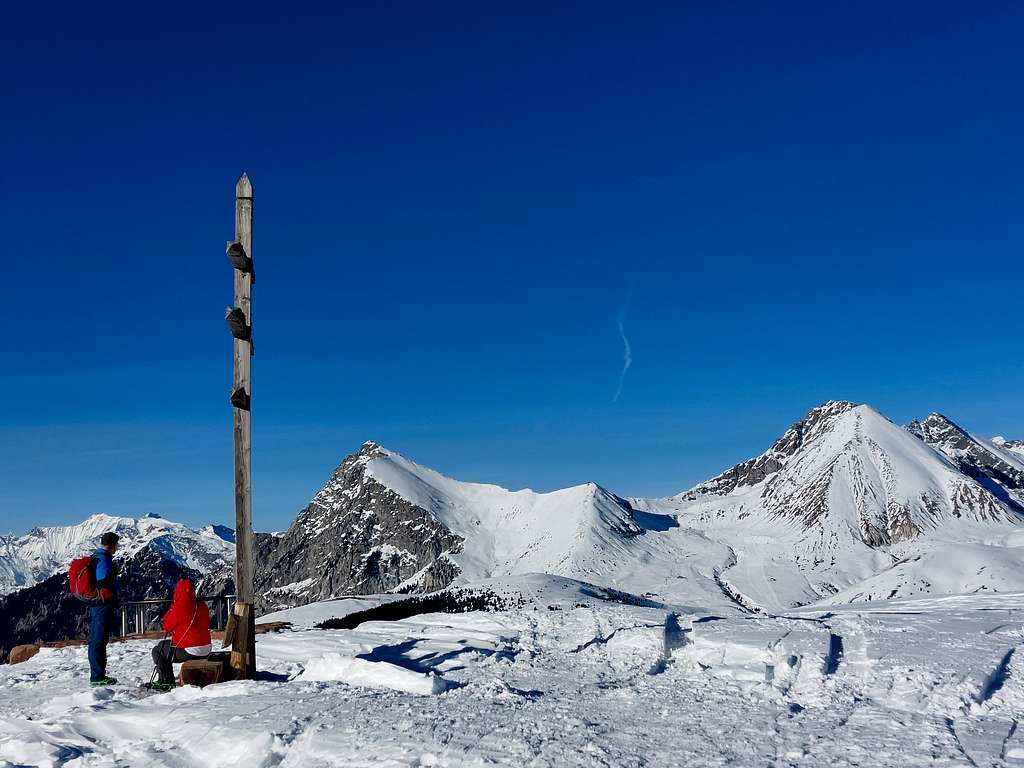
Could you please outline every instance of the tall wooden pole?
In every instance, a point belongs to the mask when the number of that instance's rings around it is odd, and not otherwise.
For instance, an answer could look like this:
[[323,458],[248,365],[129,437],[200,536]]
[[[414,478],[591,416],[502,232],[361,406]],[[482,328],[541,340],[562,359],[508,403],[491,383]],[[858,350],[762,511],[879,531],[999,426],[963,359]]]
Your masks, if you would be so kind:
[[233,666],[246,678],[255,677],[254,596],[254,547],[252,521],[251,474],[251,366],[252,340],[251,336],[252,234],[253,190],[248,177],[243,173],[236,186],[235,223],[235,242],[241,245],[250,269],[234,269],[234,308],[242,311],[249,332],[240,339],[236,333],[233,344],[234,367],[233,388],[236,542],[236,557],[235,580],[237,600],[236,611],[239,627],[233,647]]

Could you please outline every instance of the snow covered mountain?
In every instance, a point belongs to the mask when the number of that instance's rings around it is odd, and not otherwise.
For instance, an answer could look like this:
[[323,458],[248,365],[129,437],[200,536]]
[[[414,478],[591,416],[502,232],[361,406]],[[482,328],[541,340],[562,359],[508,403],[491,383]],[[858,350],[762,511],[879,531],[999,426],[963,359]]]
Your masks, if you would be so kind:
[[[991,489],[974,480],[979,468],[1003,466],[1013,474],[1015,468],[999,464],[993,446],[986,452],[979,443],[943,417],[943,442],[951,447],[941,453],[929,449],[911,436],[917,432],[901,429],[869,406],[831,401],[811,411],[762,454],[675,498],[667,506],[674,509],[689,508],[698,501],[707,516],[728,517],[730,508],[747,517],[761,512],[771,520],[800,522],[805,529],[833,533],[853,532],[866,546],[877,546],[906,540],[953,520],[967,519],[979,522],[1015,522],[1015,516]],[[977,450],[969,454],[960,445],[969,440]],[[934,415],[924,425],[914,422],[914,427],[935,426]],[[933,438],[920,438],[934,446]],[[938,434],[926,429],[929,437]]]
[[82,604],[68,593],[66,572],[71,559],[94,551],[103,532],[116,531],[122,539],[117,558],[121,571],[120,592],[122,600],[139,600],[169,597],[179,578],[192,578],[201,594],[213,595],[233,593],[234,533],[221,526],[208,526],[198,530],[154,516],[135,519],[96,515],[75,526],[36,528],[24,536],[7,536],[0,543],[0,570],[3,592],[0,596],[0,614],[6,618],[0,626],[0,664],[4,661],[10,648],[21,643],[60,640],[83,636],[86,629],[87,616]]
[[447,585],[457,578],[473,581],[514,573],[541,572],[596,579],[629,552],[644,531],[627,502],[593,483],[544,494],[529,490],[511,491],[492,485],[458,482],[368,441],[356,455],[348,456],[257,569],[257,587],[266,593],[267,606],[287,606],[340,595],[389,591],[427,590]]
[[989,441],[969,433],[941,414],[934,413],[922,422],[915,421],[907,426],[907,430],[944,454],[955,464],[960,471],[976,480],[1018,513],[1024,513],[1024,453],[1020,452],[1019,443],[1008,442],[999,437]]
[[975,438],[940,416],[902,429],[868,406],[831,401],[812,410],[763,453],[686,492],[664,499],[624,499],[593,483],[548,493],[456,481],[371,442],[345,460],[284,535],[268,540],[256,577],[264,608],[284,607],[347,594],[432,590],[451,583],[538,572],[581,579],[681,603],[697,603],[723,610],[750,609],[779,610],[828,598],[870,599],[935,592],[1024,589],[1022,523],[1020,462],[1007,445]]
[[[991,481],[997,459],[976,440],[978,451],[958,450],[960,429],[947,420],[944,429],[902,429],[866,405],[832,401],[812,410],[763,453],[678,496],[657,500],[633,500],[638,507],[674,516],[684,525],[700,528],[712,539],[730,544],[738,559],[720,579],[741,602],[775,609],[808,603],[853,589],[851,599],[906,596],[929,591],[934,584],[944,584],[943,591],[1024,588],[1024,578],[1005,568],[995,580],[980,567],[991,557],[1009,556],[1024,565],[1024,551],[1016,548],[1023,519],[1004,486]],[[908,559],[917,564],[899,577],[883,579],[884,590],[857,591],[853,586],[904,564]],[[948,446],[949,453],[932,445],[926,434]],[[960,573],[956,578],[940,578],[939,571]],[[963,558],[949,561],[949,545]],[[922,558],[937,548],[946,555]]]
[[1010,452],[1020,457],[1024,457],[1024,440],[1008,440],[1004,437],[1000,436],[996,436],[991,439],[991,443],[999,448]]
[[207,526],[198,530],[152,515],[136,519],[103,515],[92,516],[78,525],[54,527],[37,527],[24,536],[0,536],[0,596],[34,585],[58,573],[65,571],[73,558],[93,552],[104,532],[114,531],[121,537],[119,557],[128,560],[147,547],[171,562],[197,572],[211,575],[230,574],[234,559],[234,532],[223,526]]

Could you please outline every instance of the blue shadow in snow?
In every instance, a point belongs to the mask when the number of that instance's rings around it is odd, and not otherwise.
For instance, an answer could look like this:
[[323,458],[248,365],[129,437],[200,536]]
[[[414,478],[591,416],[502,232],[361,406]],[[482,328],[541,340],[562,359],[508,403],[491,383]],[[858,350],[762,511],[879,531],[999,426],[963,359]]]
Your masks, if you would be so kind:
[[633,509],[632,517],[638,525],[646,530],[655,531],[665,531],[670,529],[679,527],[679,523],[677,519],[671,515],[655,514],[641,511]]

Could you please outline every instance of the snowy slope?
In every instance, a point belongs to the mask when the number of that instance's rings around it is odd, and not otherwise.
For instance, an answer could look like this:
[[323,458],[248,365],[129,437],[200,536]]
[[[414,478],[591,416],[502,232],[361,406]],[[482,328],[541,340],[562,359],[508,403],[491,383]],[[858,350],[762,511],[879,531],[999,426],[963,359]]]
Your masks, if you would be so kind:
[[256,576],[262,610],[276,610],[330,598],[395,591],[426,591],[503,576],[544,573],[579,579],[670,602],[705,605],[720,610],[778,610],[811,603],[846,591],[941,542],[966,544],[956,579],[939,579],[942,557],[918,558],[920,573],[875,584],[869,593],[917,594],[923,583],[945,591],[1023,589],[1024,579],[1008,567],[1000,578],[975,578],[980,547],[993,547],[996,559],[1013,562],[1021,552],[1009,542],[1024,521],[1014,496],[1024,481],[1011,451],[932,418],[921,429],[902,429],[868,406],[832,401],[813,409],[763,453],[686,492],[666,499],[624,499],[593,483],[546,493],[455,480],[372,442],[344,460],[318,494],[260,560]]
[[[681,495],[658,500],[632,500],[636,507],[677,517],[681,525],[700,529],[712,540],[731,546],[737,560],[719,580],[741,603],[773,610],[811,602],[845,590],[888,569],[935,537],[952,542],[986,542],[1000,548],[1020,529],[1021,517],[986,486],[964,473],[949,457],[888,420],[868,406],[832,401],[812,410],[764,453]],[[1024,575],[1000,583],[1003,588],[1024,589]],[[945,583],[954,592],[972,588],[968,579]],[[928,572],[921,572],[916,582],[941,583]],[[1014,549],[1011,559],[1022,554]]]
[[766,453],[674,498],[645,506],[670,510],[699,510],[708,517],[727,518],[731,512],[797,525],[804,529],[825,531],[827,535],[853,533],[869,547],[906,540],[959,519],[998,524],[1016,522],[1016,518],[991,492],[959,470],[947,457],[927,446],[868,406],[842,402],[831,402],[810,411],[804,420],[795,425]]
[[470,583],[494,577],[540,572],[580,579],[638,593],[651,591],[674,598],[702,595],[702,602],[730,610],[731,603],[714,580],[714,573],[728,565],[731,555],[728,547],[708,541],[699,531],[681,530],[673,518],[634,511],[626,501],[593,483],[543,494],[528,490],[511,491],[492,485],[456,481],[373,443],[366,443],[358,453],[346,458],[321,490],[257,567],[257,587],[264,612],[324,599],[389,591],[430,591],[453,583]]
[[731,565],[733,553],[727,545],[709,540],[700,529],[681,527],[674,517],[635,510],[630,503],[593,483],[547,493],[528,490],[510,491],[497,486],[455,481],[380,447],[367,464],[368,473],[404,498],[430,509],[432,514],[463,540],[461,551],[447,555],[461,569],[456,583],[476,583],[483,579],[539,573],[570,577],[674,602],[695,602],[728,612],[735,607],[716,582],[715,574]]
[[1014,451],[1013,443],[1000,439],[990,441],[972,434],[941,414],[933,413],[922,422],[915,421],[907,426],[907,430],[949,458],[960,471],[976,480],[1017,513],[1024,514],[1024,456]]
[[549,768],[568,766],[798,766],[815,767],[1024,766],[1024,734],[1018,724],[1024,707],[1024,657],[1021,652],[1024,595],[941,598],[754,617],[683,613],[600,601],[578,586],[538,578],[522,581],[521,590],[542,597],[507,611],[420,615],[398,621],[370,621],[352,629],[302,629],[257,637],[258,679],[149,695],[137,686],[150,678],[152,640],[111,644],[109,668],[124,684],[90,690],[85,647],[46,649],[20,665],[0,666],[0,766],[188,766],[192,768],[374,766],[531,766]]
[[829,605],[935,595],[1011,593],[1020,590],[1024,565],[1024,529],[1003,536],[986,537],[982,531],[972,537],[959,537],[954,540],[940,536],[925,536],[910,546],[893,547],[892,554],[897,560],[893,565],[822,600],[820,604]]
[[468,581],[515,573],[542,572],[580,577],[601,575],[636,548],[634,540],[643,533],[626,502],[593,483],[548,493],[539,493],[529,490],[510,491],[498,486],[455,481],[379,446],[364,458],[368,475],[413,504],[429,511],[443,526],[463,540],[462,551],[451,556]]
[[1024,440],[1008,440],[1004,437],[1000,436],[996,436],[991,439],[991,443],[1001,449],[1009,452],[1024,460]]
[[152,515],[136,519],[95,514],[77,526],[37,527],[24,536],[7,536],[0,539],[0,595],[33,585],[66,569],[73,558],[93,552],[103,533],[114,530],[120,537],[120,557],[128,559],[148,545],[168,560],[207,575],[230,570],[234,560],[233,531],[222,526],[207,526],[198,530]]

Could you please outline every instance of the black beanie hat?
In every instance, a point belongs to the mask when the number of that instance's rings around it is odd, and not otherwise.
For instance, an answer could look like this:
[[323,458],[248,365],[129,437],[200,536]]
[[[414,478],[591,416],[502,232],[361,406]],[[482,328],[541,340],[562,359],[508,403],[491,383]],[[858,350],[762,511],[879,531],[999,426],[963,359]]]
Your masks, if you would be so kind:
[[102,535],[101,540],[101,546],[111,546],[116,545],[119,541],[119,536],[115,533],[111,532],[107,532]]

